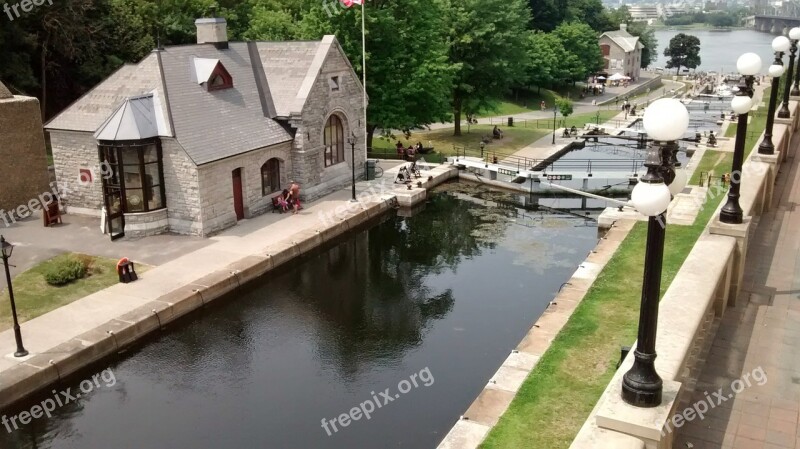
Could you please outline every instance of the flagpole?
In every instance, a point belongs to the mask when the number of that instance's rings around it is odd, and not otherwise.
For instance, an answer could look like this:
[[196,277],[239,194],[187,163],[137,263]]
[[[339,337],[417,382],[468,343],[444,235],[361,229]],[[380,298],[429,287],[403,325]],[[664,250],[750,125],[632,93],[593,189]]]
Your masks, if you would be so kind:
[[366,52],[365,29],[365,1],[362,0],[361,4],[362,10],[362,73],[363,100],[363,114],[364,132],[365,154],[366,158],[368,137],[367,129],[367,106],[366,63]]

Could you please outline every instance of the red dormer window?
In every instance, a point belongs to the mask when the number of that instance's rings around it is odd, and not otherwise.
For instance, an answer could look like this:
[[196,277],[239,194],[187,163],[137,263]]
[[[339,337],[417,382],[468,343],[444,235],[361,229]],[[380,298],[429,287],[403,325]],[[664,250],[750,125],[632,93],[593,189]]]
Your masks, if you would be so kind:
[[233,81],[231,76],[221,63],[218,63],[212,72],[206,83],[208,92],[209,91],[221,90],[231,88],[233,87]]

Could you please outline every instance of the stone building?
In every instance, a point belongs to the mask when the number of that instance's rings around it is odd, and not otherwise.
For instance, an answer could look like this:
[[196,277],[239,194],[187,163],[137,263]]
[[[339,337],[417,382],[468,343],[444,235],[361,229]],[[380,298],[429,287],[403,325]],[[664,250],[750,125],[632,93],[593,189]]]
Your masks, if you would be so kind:
[[608,74],[618,73],[630,77],[634,80],[638,80],[640,76],[641,66],[641,59],[643,46],[638,37],[634,36],[627,32],[627,24],[621,24],[619,30],[604,32],[599,39],[599,43],[605,63],[604,67]]
[[35,98],[14,95],[0,82],[0,229],[20,219],[30,216],[32,212],[40,210],[40,197],[45,194],[45,202],[50,199],[50,191],[47,158],[40,109],[40,102]]
[[197,19],[197,44],[156,49],[137,64],[125,65],[45,125],[52,144],[57,182],[70,184],[64,199],[68,212],[100,216],[104,210],[112,239],[126,234],[137,236],[168,232],[207,236],[236,224],[238,220],[259,215],[272,208],[272,200],[293,180],[301,185],[301,199],[312,200],[351,183],[351,150],[348,138],[355,137],[357,175],[362,173],[364,160],[363,87],[334,35],[318,41],[284,42],[228,42],[225,19]]

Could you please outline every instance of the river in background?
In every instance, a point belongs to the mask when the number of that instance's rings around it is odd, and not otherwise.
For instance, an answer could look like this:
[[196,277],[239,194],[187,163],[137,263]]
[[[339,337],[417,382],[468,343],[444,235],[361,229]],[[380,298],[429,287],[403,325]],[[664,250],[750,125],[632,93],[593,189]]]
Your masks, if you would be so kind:
[[[656,60],[650,66],[666,68],[666,58],[663,54],[671,38],[680,33],[697,36],[700,41],[700,49],[701,65],[696,69],[700,71],[714,71],[726,73],[736,72],[736,61],[741,54],[748,52],[757,53],[762,59],[762,73],[766,73],[768,67],[774,59],[771,43],[775,36],[771,34],[747,29],[738,29],[727,31],[693,30],[656,30],[655,35],[659,47]],[[675,68],[666,73],[675,73]]]

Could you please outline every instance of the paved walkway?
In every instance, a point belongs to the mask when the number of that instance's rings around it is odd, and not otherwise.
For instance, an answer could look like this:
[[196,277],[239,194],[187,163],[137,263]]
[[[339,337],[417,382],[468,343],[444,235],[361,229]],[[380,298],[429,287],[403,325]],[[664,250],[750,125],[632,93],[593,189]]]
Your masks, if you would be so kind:
[[[621,89],[612,94],[607,94],[604,96],[588,97],[581,101],[575,101],[574,114],[579,114],[592,113],[602,109],[609,109],[619,107],[613,103],[606,105],[599,106],[591,104],[592,100],[602,101],[612,99],[618,95],[624,94],[625,89],[619,88],[610,88],[609,92],[615,89]],[[552,109],[545,111],[534,111],[516,114],[508,115],[478,118],[478,124],[497,124],[501,122],[505,122],[510,115],[517,122],[524,120],[551,119],[553,114]],[[649,95],[635,99],[640,104],[655,100],[663,96],[664,92],[679,88],[684,84],[667,79],[663,79],[663,87],[651,91]],[[454,123],[436,123],[429,125],[430,130],[452,128]],[[635,89],[638,85],[628,87],[627,92]],[[462,126],[466,126],[465,120]]]
[[[759,225],[752,236],[746,261],[744,282],[737,307],[727,310],[721,321],[690,403],[704,400],[706,391],[711,395],[720,389],[725,400],[709,411],[704,419],[695,419],[678,430],[675,447],[700,449],[719,448],[754,449],[800,449],[800,360],[797,356],[797,349],[800,344],[800,223],[800,212],[794,209],[800,201],[800,171],[797,158],[790,154],[778,178],[772,208],[761,217]],[[800,133],[791,142],[795,152],[800,148]],[[745,380],[744,390],[734,395],[735,390],[742,385],[736,379]]]

